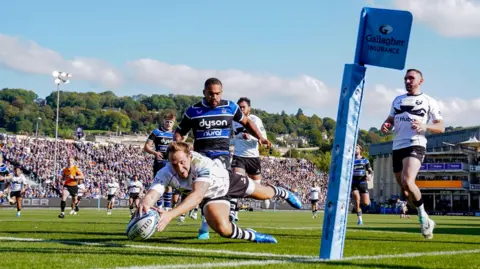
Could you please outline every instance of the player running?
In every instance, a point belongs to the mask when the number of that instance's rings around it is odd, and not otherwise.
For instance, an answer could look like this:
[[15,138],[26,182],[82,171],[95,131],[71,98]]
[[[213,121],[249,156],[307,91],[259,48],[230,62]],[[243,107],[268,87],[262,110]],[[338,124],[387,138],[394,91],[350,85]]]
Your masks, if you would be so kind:
[[426,130],[432,133],[443,133],[445,129],[443,118],[436,100],[422,92],[420,87],[424,80],[421,71],[414,69],[408,69],[404,78],[404,81],[407,93],[399,96],[394,99],[389,116],[381,126],[381,132],[386,133],[393,127],[394,136],[392,157],[393,169],[397,182],[402,188],[403,193],[417,209],[422,234],[425,238],[429,239],[433,238],[433,232],[435,225],[435,221],[431,220],[425,210],[421,192],[415,183],[416,177],[423,161],[425,153],[427,141],[425,134]]
[[408,211],[407,202],[405,201],[401,201],[400,198],[397,198],[397,202],[396,205],[397,211],[399,210],[401,214],[400,218],[402,219],[406,218],[410,219],[410,217],[407,213]]
[[[189,131],[193,129],[194,139],[194,143],[193,150],[212,159],[218,159],[223,163],[225,168],[230,169],[231,165],[230,160],[230,151],[229,151],[232,122],[236,121],[242,124],[248,132],[258,139],[260,144],[266,144],[269,148],[271,144],[262,134],[251,120],[244,116],[238,105],[231,101],[221,99],[223,90],[222,82],[216,78],[210,78],[205,81],[203,93],[204,99],[200,102],[188,108],[175,132],[174,137],[174,141],[182,141]],[[202,225],[199,231],[198,239],[209,239],[208,226],[204,217],[202,217]],[[234,198],[230,202],[231,208],[234,214],[238,199]]]
[[[168,146],[173,140],[173,127],[175,122],[176,116],[176,112],[172,110],[168,110],[163,117],[163,123],[161,127],[154,129],[148,138],[144,146],[144,151],[154,156],[153,173],[154,178],[157,172],[167,164],[168,160],[166,154],[166,150]],[[157,206],[162,206],[167,209],[172,207],[172,190],[170,187],[163,195],[163,202],[161,197],[157,203]]]
[[373,174],[373,171],[370,165],[369,160],[365,158],[361,155],[362,151],[362,147],[358,144],[356,146],[354,165],[352,182],[351,189],[351,194],[355,204],[355,210],[357,214],[358,221],[357,224],[359,225],[363,225],[362,212],[361,204],[367,207],[370,205],[370,199],[368,189],[368,181],[370,181]]
[[82,182],[79,184],[78,185],[78,189],[77,200],[75,204],[75,208],[72,208],[72,210],[70,213],[70,214],[77,215],[77,214],[79,211],[79,205],[86,191],[86,189],[85,185],[82,180]]
[[77,201],[78,189],[78,182],[85,179],[84,174],[76,164],[77,159],[73,157],[69,157],[67,161],[68,167],[64,168],[62,172],[62,180],[64,181],[62,194],[61,207],[61,213],[57,216],[60,218],[64,218],[65,216],[64,212],[66,204],[66,200],[70,194],[72,201],[71,205],[73,209]]
[[17,165],[14,169],[14,171],[13,175],[10,175],[8,181],[10,182],[8,183],[10,190],[10,196],[9,201],[10,205],[15,205],[16,203],[17,210],[16,217],[20,217],[21,216],[22,204],[23,195],[25,191],[26,187],[26,179],[21,168]]
[[107,215],[111,215],[115,200],[116,195],[117,196],[119,188],[119,184],[117,183],[116,179],[112,178],[114,179],[109,179],[107,185],[107,201],[108,199],[107,208]]
[[135,204],[135,208],[138,208],[139,204],[139,199],[140,193],[143,193],[144,187],[142,182],[138,179],[138,175],[134,175],[132,180],[129,183],[129,187],[128,185],[129,191],[129,206],[131,214],[132,216],[135,212],[134,207]]
[[309,194],[310,194],[310,198],[312,210],[312,214],[313,214],[312,218],[317,218],[318,205],[319,197],[321,189],[316,184],[316,182],[312,182],[312,186],[311,186]]
[[160,219],[158,225],[158,231],[162,231],[172,219],[192,209],[201,203],[207,223],[221,236],[226,238],[243,239],[260,243],[278,243],[272,235],[262,234],[250,229],[243,230],[229,220],[229,214],[230,208],[228,200],[233,197],[238,198],[248,197],[259,200],[263,200],[278,197],[285,199],[292,207],[300,209],[302,205],[300,199],[284,188],[257,184],[251,179],[243,175],[235,174],[227,170],[219,159],[213,160],[189,149],[188,145],[183,142],[174,142],[169,147],[169,157],[170,163],[157,174],[152,185],[146,195],[142,200],[138,211],[139,215],[149,210],[168,185],[176,189],[192,189],[189,195],[176,207],[170,211],[161,211]]
[[[262,179],[261,174],[261,165],[258,141],[258,139],[249,134],[244,126],[237,122],[233,122],[233,127],[235,136],[232,140],[234,148],[232,164],[233,172],[239,174],[246,175],[256,183],[260,184]],[[251,102],[249,98],[245,97],[241,97],[237,102],[237,104],[244,115],[246,117],[253,122],[260,131],[263,137],[267,136],[262,120],[258,117],[251,114]],[[235,207],[235,214],[230,216],[234,221],[238,221],[238,207]],[[270,200],[265,200],[265,208],[269,207]]]

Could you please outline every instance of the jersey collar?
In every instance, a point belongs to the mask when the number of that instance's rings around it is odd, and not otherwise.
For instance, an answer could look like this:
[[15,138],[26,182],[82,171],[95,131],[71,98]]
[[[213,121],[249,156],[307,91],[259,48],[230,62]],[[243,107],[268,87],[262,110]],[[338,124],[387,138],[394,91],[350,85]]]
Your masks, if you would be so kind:
[[419,96],[423,94],[423,92],[417,94],[413,94],[407,93],[407,96]]

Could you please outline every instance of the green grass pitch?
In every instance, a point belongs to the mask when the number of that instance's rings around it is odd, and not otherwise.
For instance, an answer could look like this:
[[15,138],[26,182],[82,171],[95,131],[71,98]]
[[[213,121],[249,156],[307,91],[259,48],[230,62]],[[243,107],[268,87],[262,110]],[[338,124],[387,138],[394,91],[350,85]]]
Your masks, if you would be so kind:
[[480,268],[480,217],[458,217],[432,216],[437,225],[432,240],[423,239],[416,216],[411,219],[401,219],[395,215],[363,215],[365,226],[356,226],[356,215],[349,215],[347,233],[343,260],[326,262],[318,260],[323,214],[313,220],[310,212],[240,212],[239,226],[243,228],[252,228],[260,232],[273,234],[278,239],[278,244],[260,244],[239,240],[224,239],[212,232],[210,240],[200,241],[195,239],[200,222],[187,218],[185,223],[180,224],[174,219],[163,233],[156,233],[145,242],[133,242],[126,239],[125,231],[129,218],[129,211],[122,209],[114,210],[112,216],[107,216],[105,210],[94,210],[82,209],[77,216],[66,215],[65,219],[58,219],[59,210],[49,209],[24,209],[20,218],[15,217],[16,211],[12,208],[0,209],[0,268],[130,268],[155,269],[172,268],[272,268],[278,269],[289,268],[420,268]]

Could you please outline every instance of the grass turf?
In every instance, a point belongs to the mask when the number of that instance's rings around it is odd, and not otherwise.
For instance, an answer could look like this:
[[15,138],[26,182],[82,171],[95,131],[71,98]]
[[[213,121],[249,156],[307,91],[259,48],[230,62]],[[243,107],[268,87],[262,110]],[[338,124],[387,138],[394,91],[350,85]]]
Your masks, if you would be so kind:
[[32,209],[24,209],[20,218],[15,218],[15,210],[9,208],[0,210],[0,236],[1,268],[134,268],[217,268],[221,267],[262,268],[431,268],[480,268],[480,217],[455,217],[435,216],[431,217],[437,224],[432,241],[422,238],[416,216],[411,219],[402,219],[394,215],[364,215],[364,226],[356,226],[356,215],[349,215],[348,226],[343,261],[318,262],[323,214],[313,220],[310,212],[240,212],[239,226],[243,228],[252,228],[260,232],[272,234],[279,240],[277,245],[252,243],[242,240],[225,239],[211,232],[211,240],[201,241],[195,239],[201,221],[188,219],[182,225],[173,220],[164,232],[155,234],[145,242],[132,242],[126,238],[125,231],[129,218],[129,211],[121,209],[114,210],[112,216],[107,216],[105,210],[92,210],[82,209],[77,216],[66,215],[65,219],[58,219],[58,210]]

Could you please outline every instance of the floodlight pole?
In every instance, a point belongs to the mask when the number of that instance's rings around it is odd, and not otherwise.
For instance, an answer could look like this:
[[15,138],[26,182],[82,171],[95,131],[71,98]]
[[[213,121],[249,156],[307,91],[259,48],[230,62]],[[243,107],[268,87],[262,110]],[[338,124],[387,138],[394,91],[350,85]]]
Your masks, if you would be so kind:
[[58,142],[58,138],[59,116],[59,112],[60,94],[59,89],[60,91],[60,84],[63,83],[69,83],[68,77],[69,79],[72,75],[68,73],[56,71],[54,71],[52,75],[55,77],[55,83],[57,86],[57,99],[56,106],[57,104],[56,113],[56,123],[55,138],[54,155],[54,159],[53,176],[55,181],[56,181],[57,173],[57,162]]
[[56,126],[55,137],[54,156],[54,162],[53,175],[56,182],[57,172],[57,153],[58,147],[57,149],[58,139],[58,134],[59,116],[59,95],[60,83],[57,83],[57,99],[56,106],[57,104],[56,113]]

